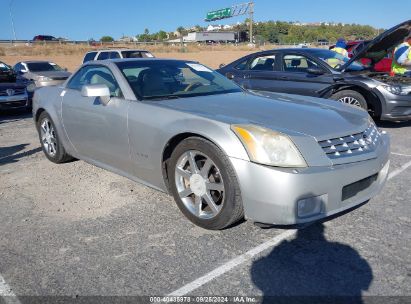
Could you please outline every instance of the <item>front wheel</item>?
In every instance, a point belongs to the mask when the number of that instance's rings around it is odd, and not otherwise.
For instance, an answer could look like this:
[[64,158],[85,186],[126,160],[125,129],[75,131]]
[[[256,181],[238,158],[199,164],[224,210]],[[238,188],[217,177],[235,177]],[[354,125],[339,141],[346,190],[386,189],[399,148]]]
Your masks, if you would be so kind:
[[61,163],[66,162],[73,159],[70,155],[67,154],[59,138],[54,124],[51,118],[46,112],[42,112],[38,120],[37,124],[37,128],[39,135],[40,142],[44,153],[49,160],[55,163]]
[[342,103],[353,105],[365,109],[363,110],[368,110],[367,102],[366,101],[363,95],[356,91],[350,90],[343,90],[336,93],[331,96],[331,99],[338,101]]
[[176,147],[171,156],[169,169],[171,191],[178,206],[184,215],[195,224],[203,228],[213,230],[223,229],[239,221],[244,216],[240,190],[237,179],[231,164],[227,156],[216,146],[203,138],[191,137],[183,141]]

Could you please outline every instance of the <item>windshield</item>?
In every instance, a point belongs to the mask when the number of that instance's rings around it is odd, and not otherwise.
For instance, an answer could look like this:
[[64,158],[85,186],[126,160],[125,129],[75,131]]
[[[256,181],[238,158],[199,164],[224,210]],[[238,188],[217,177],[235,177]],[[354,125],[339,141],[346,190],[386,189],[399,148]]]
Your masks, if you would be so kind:
[[220,74],[200,64],[192,62],[174,61],[160,60],[156,61],[152,60],[144,60],[140,61],[125,61],[116,63],[124,75],[137,98],[141,100],[176,98],[211,95],[216,94],[222,94],[236,92],[242,92],[241,88]]
[[61,71],[63,70],[61,67],[54,63],[50,62],[34,62],[30,63],[27,63],[27,68],[28,66],[29,71],[33,72],[52,71]]
[[[312,52],[313,56],[314,55],[323,61],[330,67],[333,69],[337,70],[347,62],[351,59],[336,52],[328,50],[323,50],[319,49]],[[361,63],[354,61],[347,69],[347,70],[356,71],[360,71],[365,69],[365,65],[364,67]]]

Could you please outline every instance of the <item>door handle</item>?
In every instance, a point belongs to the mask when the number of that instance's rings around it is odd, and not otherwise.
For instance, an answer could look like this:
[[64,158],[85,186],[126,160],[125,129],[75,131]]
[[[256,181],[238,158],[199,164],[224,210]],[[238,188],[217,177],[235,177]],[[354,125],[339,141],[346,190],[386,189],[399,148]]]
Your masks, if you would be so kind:
[[280,79],[283,80],[287,80],[290,79],[286,76],[280,76]]

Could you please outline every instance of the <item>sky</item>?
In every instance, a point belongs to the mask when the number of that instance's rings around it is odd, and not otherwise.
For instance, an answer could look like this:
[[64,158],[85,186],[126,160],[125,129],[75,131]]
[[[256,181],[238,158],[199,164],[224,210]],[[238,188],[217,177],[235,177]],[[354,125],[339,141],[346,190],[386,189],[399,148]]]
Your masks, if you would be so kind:
[[[10,16],[10,2],[12,11],[17,39],[32,39],[35,35],[44,34],[76,40],[100,39],[105,34],[119,39],[123,34],[128,36],[143,33],[146,27],[152,32],[163,30],[168,32],[173,31],[180,26],[188,27],[196,25],[208,26],[204,19],[207,11],[228,7],[247,0],[144,0],[59,0],[0,0],[0,39],[11,39],[13,35]],[[411,18],[411,0],[403,0],[390,1],[384,0],[275,0],[255,0],[255,21],[279,20],[284,21],[317,22],[325,22],[330,21],[348,23],[368,24],[380,28],[389,28],[401,22]],[[242,16],[211,23],[230,24],[243,21],[248,16]]]

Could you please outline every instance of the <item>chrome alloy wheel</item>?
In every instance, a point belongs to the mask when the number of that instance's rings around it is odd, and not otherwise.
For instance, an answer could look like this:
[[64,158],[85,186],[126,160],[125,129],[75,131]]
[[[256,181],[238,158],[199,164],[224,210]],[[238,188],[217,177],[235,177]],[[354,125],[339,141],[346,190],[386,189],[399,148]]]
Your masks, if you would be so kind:
[[41,141],[44,148],[46,152],[49,156],[53,157],[56,155],[57,151],[57,143],[56,134],[53,126],[51,122],[48,118],[45,118],[42,122],[40,127],[41,137]]
[[195,216],[202,219],[211,219],[218,215],[223,206],[225,190],[223,181],[220,170],[212,160],[205,154],[195,150],[189,150],[179,157],[175,170],[175,181],[178,194],[186,208]]
[[345,96],[347,97],[343,97],[338,100],[339,102],[352,105],[356,106],[361,107],[361,105],[359,101],[355,98],[350,96]]

